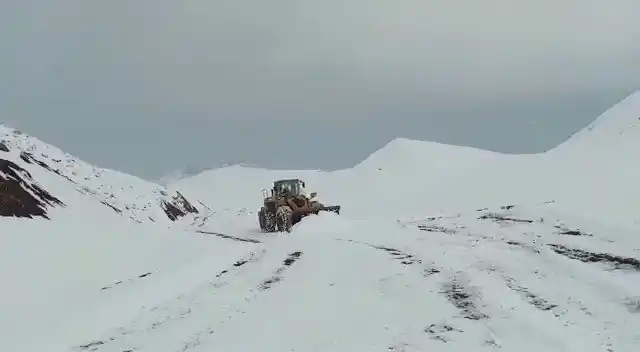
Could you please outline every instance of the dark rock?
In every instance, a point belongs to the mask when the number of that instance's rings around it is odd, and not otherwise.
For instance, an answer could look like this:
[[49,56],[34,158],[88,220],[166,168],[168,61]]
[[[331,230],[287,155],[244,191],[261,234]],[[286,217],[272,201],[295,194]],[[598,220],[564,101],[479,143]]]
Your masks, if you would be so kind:
[[[110,204],[105,201],[102,200],[101,202],[102,204],[107,206],[116,212],[116,213],[121,214],[122,214],[122,210],[121,210]],[[151,220],[153,220],[152,218]]]
[[0,141],[0,151],[8,152],[10,151],[8,147],[5,142],[6,141]]
[[64,175],[60,169],[55,169],[51,168],[48,164],[34,157],[33,154],[26,152],[21,152],[20,157],[21,159],[27,163],[31,164],[35,164],[66,179],[71,182],[75,184],[77,184],[77,182],[68,177],[69,176]]
[[33,179],[30,173],[11,161],[0,159],[0,192],[0,216],[33,218],[35,215],[49,219],[47,215],[47,206],[64,206],[64,203],[40,187]]
[[50,167],[45,163],[35,158],[31,153],[25,152],[21,152],[20,154],[20,158],[24,161],[30,164],[34,164],[34,163],[47,170],[52,172],[56,172]]
[[161,206],[165,213],[170,220],[175,221],[181,217],[185,216],[190,213],[198,214],[199,213],[198,209],[193,206],[180,192],[176,192],[176,196],[172,197],[171,201],[161,200]]

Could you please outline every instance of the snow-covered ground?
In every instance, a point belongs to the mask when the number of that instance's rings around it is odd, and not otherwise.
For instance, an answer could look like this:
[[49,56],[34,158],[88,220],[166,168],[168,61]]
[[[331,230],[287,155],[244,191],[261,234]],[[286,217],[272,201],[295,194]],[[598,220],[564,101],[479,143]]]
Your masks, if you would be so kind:
[[[640,346],[640,196],[636,183],[640,173],[634,162],[640,142],[640,94],[635,93],[559,147],[538,155],[510,155],[398,138],[351,169],[336,171],[273,171],[237,166],[211,170],[175,181],[167,188],[180,191],[188,199],[203,199],[197,213],[170,223],[139,223],[108,209],[92,195],[76,191],[78,186],[63,177],[10,155],[10,159],[32,173],[33,179],[65,205],[46,207],[50,219],[0,218],[0,272],[4,287],[0,299],[0,351],[172,352],[177,351],[546,351],[637,351]],[[268,188],[275,178],[302,177],[323,202],[343,205],[341,215],[323,214],[305,219],[289,234],[265,234],[258,231],[256,212],[261,203],[261,188]],[[104,173],[100,182],[119,188],[124,177]],[[159,185],[144,182],[133,194],[146,194]]]

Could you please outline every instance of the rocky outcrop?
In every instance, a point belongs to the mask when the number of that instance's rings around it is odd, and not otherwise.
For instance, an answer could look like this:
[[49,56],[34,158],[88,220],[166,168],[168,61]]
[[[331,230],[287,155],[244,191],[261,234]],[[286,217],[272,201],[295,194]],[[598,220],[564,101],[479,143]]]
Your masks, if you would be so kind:
[[64,203],[39,186],[33,179],[30,173],[11,161],[0,159],[0,216],[31,218],[39,216],[48,219],[47,212],[47,207],[60,206],[64,206]]
[[197,214],[199,213],[198,209],[191,204],[180,192],[176,191],[176,195],[170,201],[162,200],[161,205],[165,213],[170,220],[175,221],[180,218],[190,213]]
[[34,166],[63,178],[75,185],[78,192],[97,199],[101,203],[122,216],[138,223],[148,222],[168,224],[190,213],[198,213],[197,208],[188,201],[180,194],[168,190],[163,186],[137,177],[113,170],[98,167],[87,163],[55,147],[0,123],[0,142],[5,148],[0,145],[0,150],[10,150],[5,159],[12,160],[30,171],[35,172]]

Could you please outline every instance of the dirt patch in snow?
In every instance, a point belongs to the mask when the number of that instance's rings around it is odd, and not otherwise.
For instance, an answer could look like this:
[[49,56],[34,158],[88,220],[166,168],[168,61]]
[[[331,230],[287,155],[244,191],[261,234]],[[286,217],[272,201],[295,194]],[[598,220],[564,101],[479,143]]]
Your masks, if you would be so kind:
[[474,320],[480,320],[489,319],[488,315],[482,312],[477,308],[475,300],[478,294],[472,291],[472,289],[456,278],[452,278],[452,280],[442,285],[442,289],[441,293],[444,294],[448,301],[459,310],[463,318]]
[[634,258],[615,255],[608,253],[596,253],[587,251],[582,249],[570,248],[557,244],[549,244],[548,246],[556,253],[572,259],[581,261],[587,263],[603,263],[608,265],[615,269],[624,269],[640,271],[640,260]]

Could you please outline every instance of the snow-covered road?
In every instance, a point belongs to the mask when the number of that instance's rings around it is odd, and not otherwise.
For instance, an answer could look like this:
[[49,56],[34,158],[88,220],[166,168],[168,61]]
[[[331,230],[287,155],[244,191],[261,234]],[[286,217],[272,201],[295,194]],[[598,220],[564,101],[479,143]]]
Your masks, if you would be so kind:
[[[507,351],[632,351],[640,341],[640,262],[624,261],[635,249],[613,243],[603,233],[591,233],[589,228],[563,227],[547,216],[553,212],[530,209],[521,212],[514,208],[509,211],[483,212],[405,223],[356,220],[328,214],[307,219],[290,235],[266,236],[261,243],[239,242],[228,238],[229,246],[241,246],[246,252],[223,268],[203,267],[190,273],[202,277],[168,300],[146,307],[131,321],[98,337],[78,341],[76,349],[101,352],[144,351],[355,351],[477,351],[501,349]],[[157,285],[169,285],[173,277],[157,278]],[[611,253],[611,257],[597,256],[596,251]],[[256,238],[261,235],[247,234],[245,238]],[[570,252],[579,247],[585,252]]]

